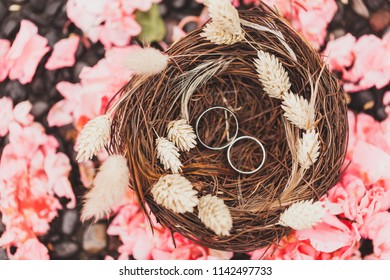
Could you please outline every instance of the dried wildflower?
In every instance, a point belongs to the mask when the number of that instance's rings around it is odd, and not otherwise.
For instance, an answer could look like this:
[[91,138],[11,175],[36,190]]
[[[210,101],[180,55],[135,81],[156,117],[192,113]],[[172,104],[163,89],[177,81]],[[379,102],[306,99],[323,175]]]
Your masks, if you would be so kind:
[[314,124],[315,120],[315,111],[314,106],[307,101],[304,97],[289,92],[284,94],[283,97],[282,109],[285,111],[284,116],[293,124],[301,129],[308,130],[312,128]]
[[153,48],[139,48],[132,50],[134,51],[124,58],[126,68],[131,70],[134,74],[141,75],[154,75],[160,73],[167,67],[168,63],[169,57],[158,50]]
[[278,224],[290,227],[296,230],[300,230],[309,229],[314,226],[321,221],[325,214],[326,210],[321,202],[317,202],[313,203],[313,200],[301,201],[293,204],[281,214]]
[[205,3],[208,7],[210,16],[213,20],[205,26],[201,35],[201,36],[206,38],[212,42],[216,44],[233,44],[237,42],[242,41],[244,37],[243,31],[241,27],[238,12],[234,6],[227,0],[210,0]]
[[129,179],[129,171],[126,158],[120,155],[114,155],[107,158],[107,159],[102,165],[93,182],[93,188],[86,194],[84,206],[82,212],[81,219],[84,221],[92,218],[96,221],[106,216],[111,212],[112,208],[119,205],[125,195],[127,190]]
[[233,225],[233,221],[229,210],[227,206],[225,205],[223,200],[215,196],[209,195],[200,198],[198,206],[199,213],[198,215],[200,220],[204,223],[206,227],[210,229],[220,236],[226,236],[230,235],[230,231]]
[[194,132],[193,127],[187,123],[188,122],[184,119],[180,119],[180,120],[173,121],[168,124],[168,139],[172,142],[182,151],[188,151],[196,146],[196,136]]
[[101,115],[89,121],[84,127],[80,134],[75,148],[78,153],[76,159],[78,162],[82,162],[86,161],[90,159],[95,155],[106,145],[107,145],[110,139],[111,127],[111,123],[109,115]]
[[258,51],[258,59],[254,60],[259,79],[263,86],[264,91],[271,97],[274,98],[283,99],[283,94],[289,92],[291,85],[290,80],[287,72],[277,57],[272,54],[262,51]]
[[302,138],[298,140],[297,146],[298,160],[302,168],[307,169],[313,164],[317,161],[319,155],[320,145],[318,138],[319,137],[317,132],[313,129],[312,129],[304,133],[303,132]]
[[167,139],[163,137],[159,137],[156,139],[157,157],[163,165],[165,170],[169,170],[169,169],[174,173],[178,173],[181,171],[181,167],[183,166],[179,158],[180,154],[179,153],[179,149],[172,142]]
[[192,183],[183,176],[178,174],[169,174],[161,177],[157,183],[152,186],[151,192],[156,203],[176,213],[180,213],[193,212],[193,209],[198,203],[197,191],[193,189]]

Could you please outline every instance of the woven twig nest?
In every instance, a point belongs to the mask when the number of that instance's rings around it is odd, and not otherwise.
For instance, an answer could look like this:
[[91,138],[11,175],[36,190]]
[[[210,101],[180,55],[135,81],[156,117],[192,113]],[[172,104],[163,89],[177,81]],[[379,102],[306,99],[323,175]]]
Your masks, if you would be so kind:
[[[239,12],[242,31],[236,42],[220,43],[212,40],[203,33],[203,29],[197,29],[175,43],[165,53],[169,58],[168,65],[160,74],[135,76],[120,92],[120,99],[113,110],[109,150],[110,154],[121,154],[127,159],[130,173],[130,184],[144,208],[146,215],[154,214],[158,222],[200,244],[215,249],[239,252],[246,252],[275,243],[292,229],[280,221],[282,213],[294,203],[310,200],[317,201],[337,180],[344,160],[348,134],[346,105],[344,94],[335,79],[324,65],[320,56],[276,13],[262,4],[256,9]],[[238,135],[252,136],[260,140],[266,150],[266,162],[259,172],[247,175],[238,173],[232,169],[227,160],[226,149],[217,151],[208,149],[197,141],[197,147],[179,152],[181,166],[177,165],[174,176],[172,165],[163,165],[155,140],[167,137],[167,129],[172,121],[181,120],[194,128],[198,117],[206,110],[214,106],[223,106],[232,110],[238,119],[239,127]],[[314,109],[312,122],[305,127],[299,127],[292,117],[286,118],[286,100],[269,93],[256,68],[255,59],[259,59],[259,51],[277,58],[287,73],[291,86],[288,92],[300,98],[301,104],[311,104]],[[208,113],[202,120],[198,130],[205,141],[214,145],[222,144],[218,139],[226,138],[226,119]],[[236,144],[230,160],[248,169],[255,168],[263,156],[262,151],[243,141]],[[306,166],[299,161],[299,142],[310,133],[317,133],[318,154],[310,157]],[[157,197],[155,188],[166,186],[163,196]],[[212,225],[213,220],[225,223],[219,228]],[[218,198],[222,204],[215,206],[212,198]],[[173,197],[181,191],[178,202]],[[303,156],[309,156],[312,151],[308,149]],[[272,31],[259,31],[260,26]],[[272,67],[264,67],[265,75]],[[200,211],[214,217],[204,217]],[[175,185],[177,177],[182,181]],[[218,215],[225,215],[218,221]]]

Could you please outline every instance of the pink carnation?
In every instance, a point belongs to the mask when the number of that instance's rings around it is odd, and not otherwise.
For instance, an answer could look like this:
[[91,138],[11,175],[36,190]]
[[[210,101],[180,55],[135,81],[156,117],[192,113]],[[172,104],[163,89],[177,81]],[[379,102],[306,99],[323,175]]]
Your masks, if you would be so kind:
[[37,240],[38,236],[46,233],[50,227],[49,223],[58,215],[58,210],[62,208],[56,196],[69,198],[68,207],[75,207],[75,197],[68,179],[71,168],[69,160],[64,154],[57,152],[58,143],[55,138],[46,134],[42,125],[33,121],[32,116],[28,113],[32,105],[27,101],[20,103],[13,108],[7,98],[1,98],[0,103],[7,102],[7,110],[10,117],[4,132],[9,134],[9,143],[3,148],[0,164],[0,211],[2,215],[2,221],[7,229],[0,238],[0,246],[4,246],[8,249],[12,246],[18,247],[15,254],[8,257],[15,259],[48,259],[47,249]]
[[4,39],[0,39],[0,82],[4,81],[7,77],[9,72],[9,63],[6,57],[9,51],[10,47],[10,43],[9,41]]
[[[128,259],[129,256],[133,256],[136,259],[148,259],[161,260],[176,259],[180,260],[211,259],[230,259],[233,253],[226,253],[208,249],[198,245],[176,233],[173,236],[169,230],[162,227],[152,218],[154,232],[153,233],[145,216],[141,211],[138,204],[135,200],[134,193],[129,191],[126,204],[120,207],[116,216],[107,231],[109,235],[118,235],[123,243],[119,248],[120,259]],[[173,242],[173,238],[175,239],[176,247]]]
[[109,48],[113,45],[122,47],[127,45],[133,36],[140,34],[141,30],[141,26],[136,22],[134,14],[136,10],[146,11],[150,9],[152,4],[160,2],[162,0],[100,0],[96,1],[78,0],[69,0],[67,4],[67,13],[69,18],[94,42],[101,41],[106,48]]
[[13,109],[13,102],[11,98],[6,97],[2,97],[0,100],[0,120],[1,118],[0,127],[0,137],[4,136],[9,132],[9,127],[12,123],[16,123],[25,126],[30,125],[33,121],[33,116],[29,113],[32,107],[31,103],[29,101],[25,101],[20,103],[15,106],[15,109]]
[[72,67],[75,63],[75,54],[77,50],[80,40],[78,36],[73,36],[73,37],[62,39],[55,44],[54,47],[53,52],[49,59],[45,65],[46,69],[53,70],[65,67]]
[[386,211],[378,213],[371,218],[366,224],[365,229],[364,235],[368,238],[373,240],[373,250],[374,248],[373,256],[370,258],[374,257],[378,259],[390,259],[390,213]]
[[106,52],[106,57],[98,62],[94,67],[84,67],[80,74],[81,82],[76,84],[65,82],[58,83],[56,87],[64,99],[55,104],[49,112],[47,119],[50,126],[61,126],[72,123],[79,129],[83,127],[87,121],[104,112],[108,103],[118,90],[127,83],[131,76],[131,72],[126,68],[125,63],[126,57],[137,47],[113,48]]
[[389,84],[390,80],[390,63],[388,59],[382,59],[390,56],[390,32],[381,39],[374,35],[365,35],[356,40],[352,35],[348,34],[329,43],[324,53],[328,56],[331,69],[342,72],[344,89],[349,92],[354,92],[367,89],[373,87],[380,89]]
[[318,0],[314,1],[308,0],[290,1],[292,0],[264,0],[264,2],[272,7],[276,7],[283,16],[291,21],[293,27],[301,32],[312,44],[317,49],[324,44],[325,39],[327,32],[327,27],[337,11],[337,3],[333,0]]
[[346,247],[342,248],[336,251],[329,253],[322,252],[317,250],[310,244],[309,240],[299,240],[294,232],[288,236],[282,238],[278,245],[272,245],[268,247],[254,251],[255,252],[250,253],[252,260],[257,260],[261,259],[270,260],[332,260],[355,259],[359,259],[360,255],[357,244],[353,248]]
[[7,43],[0,43],[0,57],[4,68],[0,71],[0,81],[4,80],[7,72],[11,80],[18,80],[23,84],[31,82],[35,73],[37,67],[41,59],[50,49],[47,45],[47,39],[39,35],[37,27],[31,22],[27,20],[22,20],[19,32],[16,37],[6,56],[5,57],[5,52],[7,49]]

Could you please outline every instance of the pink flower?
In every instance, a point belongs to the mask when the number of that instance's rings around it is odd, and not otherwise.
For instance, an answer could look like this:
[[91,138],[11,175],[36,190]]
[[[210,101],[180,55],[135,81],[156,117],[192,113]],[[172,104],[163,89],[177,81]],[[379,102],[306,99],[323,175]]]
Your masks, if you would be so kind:
[[96,1],[78,0],[70,0],[67,4],[67,13],[69,18],[94,42],[101,41],[106,48],[110,48],[112,46],[126,46],[133,36],[140,34],[141,30],[141,26],[136,22],[134,14],[136,10],[146,11],[150,9],[152,4],[161,2],[161,0],[100,0]]
[[9,132],[9,127],[12,123],[16,123],[25,126],[30,125],[33,121],[33,116],[29,113],[32,107],[31,103],[28,101],[21,102],[15,106],[15,109],[13,109],[13,102],[11,98],[6,97],[2,97],[0,100],[0,120],[1,118],[0,127],[0,137],[4,136]]
[[328,25],[331,21],[337,11],[337,3],[333,0],[301,0],[297,1],[285,0],[264,0],[265,3],[272,7],[276,7],[283,16],[291,21],[293,27],[302,33],[312,44],[317,49],[323,45],[327,33],[326,30]]
[[343,73],[343,82],[345,91],[353,92],[370,88],[374,86],[379,89],[385,87],[390,81],[390,62],[382,57],[390,57],[390,34],[387,34],[381,39],[373,35],[364,35],[357,40],[350,34],[349,34],[330,42],[325,51],[325,55],[329,55],[329,61],[331,69],[339,71]]
[[49,258],[48,249],[43,244],[39,242],[39,240],[35,238],[31,238],[24,242],[22,246],[18,247],[17,251],[13,255],[9,252],[8,251],[8,255],[11,260],[49,260]]
[[15,39],[6,57],[9,70],[9,78],[12,80],[19,80],[23,84],[31,82],[35,73],[37,67],[41,59],[50,49],[47,45],[47,39],[39,35],[37,27],[31,22],[27,20],[22,20],[20,30]]
[[118,90],[127,83],[131,76],[131,72],[126,67],[126,56],[130,54],[136,47],[128,47],[124,48],[112,48],[106,52],[106,57],[98,62],[94,67],[84,67],[80,74],[81,83],[75,84],[67,82],[59,82],[56,87],[64,99],[55,104],[49,112],[47,119],[50,126],[61,126],[72,123],[79,129],[83,127],[87,121],[99,115],[104,112],[108,103]]
[[325,57],[324,60],[329,64],[331,71],[338,71],[343,72],[347,67],[351,66],[355,58],[353,51],[356,42],[356,38],[349,33],[344,36],[334,40],[328,43],[324,52]]
[[[75,197],[68,179],[71,166],[68,158],[63,153],[57,153],[58,143],[55,138],[46,134],[42,125],[35,122],[30,114],[31,104],[27,101],[19,103],[14,109],[8,99],[2,98],[0,104],[6,105],[9,116],[5,133],[9,132],[8,143],[2,151],[0,163],[0,210],[6,230],[0,238],[0,246],[4,246],[8,249],[9,257],[15,259],[48,259],[47,249],[37,240],[37,236],[44,234],[50,229],[49,223],[58,215],[58,211],[62,207],[55,195],[70,198],[69,207],[75,207]],[[14,255],[10,254],[9,249],[12,245],[18,248]]]
[[62,39],[55,44],[54,47],[53,52],[49,59],[45,65],[46,69],[53,70],[65,67],[72,67],[75,63],[75,54],[77,50],[80,40],[78,36],[75,36],[64,39]]
[[137,35],[141,33],[141,26],[136,22],[135,17],[131,14],[126,14],[122,12],[123,7],[119,1],[113,1],[105,7],[102,15],[105,19],[105,23],[100,29],[99,35],[99,39],[106,48],[111,48],[112,45],[118,46],[122,47],[127,45],[132,37]]
[[[127,199],[124,205],[119,208],[116,216],[106,232],[110,235],[118,235],[123,243],[118,249],[120,255],[119,259],[127,259],[131,255],[136,259],[159,259],[163,260],[174,259],[186,260],[193,259],[219,259],[232,257],[232,253],[225,253],[205,248],[196,244],[177,233],[172,236],[171,232],[160,225],[158,225],[152,216],[153,228],[153,233],[145,216],[140,209],[133,192],[129,191]],[[173,236],[175,238],[176,248],[173,242]]]
[[360,175],[368,182],[376,182],[382,179],[390,179],[390,173],[388,172],[390,169],[390,154],[385,153],[383,150],[365,142],[360,141],[356,144],[352,158],[352,161],[357,164],[360,171]]
[[360,259],[360,254],[357,245],[351,248],[345,247],[331,253],[326,253],[316,250],[307,239],[302,241],[298,239],[295,233],[293,233],[288,236],[282,238],[278,245],[273,245],[269,247],[257,250],[251,253],[250,253],[252,261],[253,260],[263,259],[268,260],[334,260],[355,259]]
[[373,249],[374,251],[373,256],[369,257],[372,259],[390,259],[390,213],[386,211],[387,212],[382,212],[378,213],[371,218],[366,224],[365,229],[364,235],[368,238],[373,240]]
[[9,41],[4,39],[0,39],[0,82],[4,81],[7,77],[9,72],[9,62],[6,58],[10,48],[10,43]]
[[349,249],[352,249],[360,239],[360,236],[357,229],[356,225],[348,222],[343,222],[335,215],[340,214],[338,211],[335,213],[328,213],[324,218],[322,222],[316,225],[310,229],[298,231],[296,233],[298,240],[309,240],[311,245],[319,252],[331,253],[344,248],[349,248],[345,251],[349,252]]

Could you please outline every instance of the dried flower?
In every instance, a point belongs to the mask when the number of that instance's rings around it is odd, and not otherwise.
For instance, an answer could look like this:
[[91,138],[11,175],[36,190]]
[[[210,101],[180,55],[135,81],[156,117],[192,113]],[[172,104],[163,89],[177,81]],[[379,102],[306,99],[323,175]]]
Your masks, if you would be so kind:
[[84,206],[82,212],[81,219],[84,221],[92,218],[96,221],[106,216],[111,212],[112,208],[120,204],[126,193],[129,181],[129,171],[126,158],[120,155],[114,155],[107,158],[107,159],[102,165],[94,180],[92,189],[86,194]]
[[180,213],[193,212],[193,209],[198,203],[197,191],[193,189],[192,183],[183,176],[179,174],[169,174],[161,177],[157,183],[152,187],[151,192],[156,203],[176,213]]
[[106,145],[107,145],[110,139],[111,127],[111,123],[109,115],[101,115],[89,121],[84,127],[80,134],[75,148],[78,153],[76,159],[78,162],[82,162],[86,161],[90,159],[95,155]]
[[188,151],[196,146],[196,136],[194,132],[193,127],[187,123],[188,122],[184,119],[180,119],[180,120],[173,121],[168,124],[168,139],[172,142],[182,151]]
[[200,198],[198,206],[199,213],[198,215],[200,220],[204,223],[206,227],[210,229],[220,236],[226,236],[230,235],[230,231],[233,225],[233,221],[229,210],[227,206],[225,205],[223,200],[215,196],[209,195]]
[[318,138],[319,137],[317,132],[313,129],[312,129],[304,133],[303,132],[302,138],[298,140],[297,146],[298,160],[302,168],[307,169],[313,164],[317,161],[319,155],[320,145]]
[[141,75],[154,75],[159,73],[163,71],[167,67],[168,63],[169,57],[158,50],[153,48],[137,48],[130,54],[124,58],[126,68],[130,69],[134,74]]
[[313,200],[301,201],[293,204],[281,214],[278,224],[290,227],[296,230],[300,230],[309,229],[321,221],[324,216],[325,216],[326,210],[321,202],[317,202],[313,203]]
[[157,157],[163,165],[165,170],[169,170],[169,169],[174,173],[178,173],[181,171],[181,167],[183,166],[179,158],[180,154],[179,153],[179,149],[172,142],[167,139],[163,137],[159,137],[156,139]]
[[200,36],[205,37],[212,42],[216,44],[233,44],[243,40],[244,36],[243,30],[241,28],[238,12],[234,6],[227,0],[210,0],[205,3],[208,7],[210,16],[213,20],[205,26]]
[[263,86],[264,91],[271,97],[274,98],[283,99],[283,94],[289,92],[291,85],[288,73],[287,72],[277,57],[272,54],[262,51],[258,51],[258,59],[254,60],[259,79]]
[[293,124],[301,129],[309,130],[313,127],[315,120],[315,111],[314,106],[307,101],[304,97],[289,92],[284,94],[283,97],[284,99],[282,104],[282,108],[285,112],[284,111],[284,116]]

